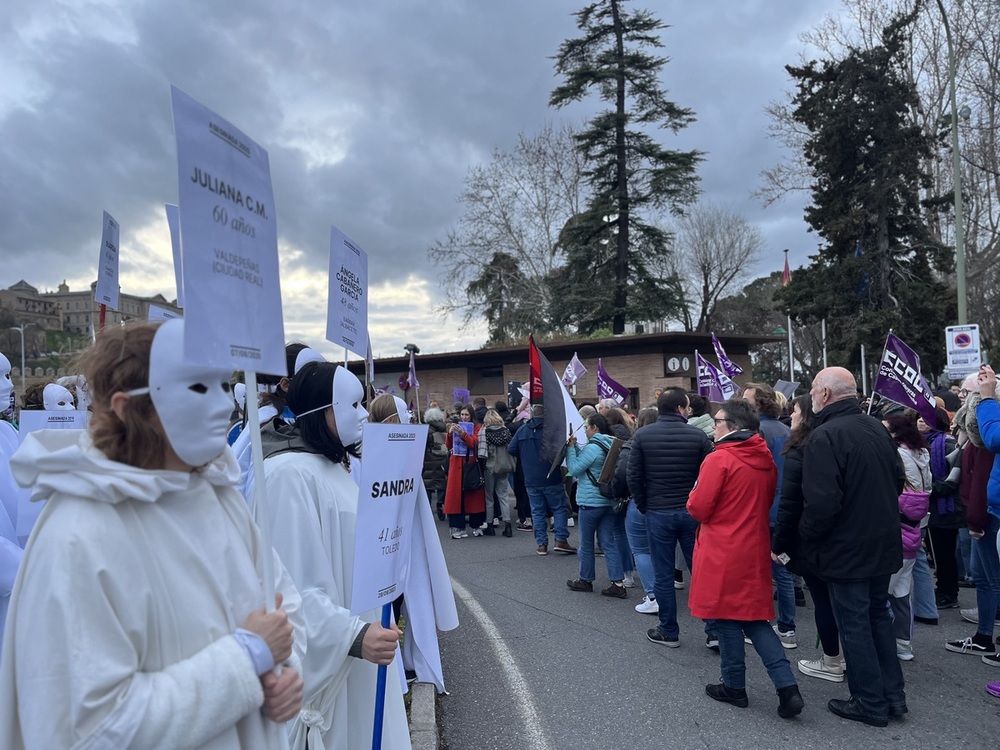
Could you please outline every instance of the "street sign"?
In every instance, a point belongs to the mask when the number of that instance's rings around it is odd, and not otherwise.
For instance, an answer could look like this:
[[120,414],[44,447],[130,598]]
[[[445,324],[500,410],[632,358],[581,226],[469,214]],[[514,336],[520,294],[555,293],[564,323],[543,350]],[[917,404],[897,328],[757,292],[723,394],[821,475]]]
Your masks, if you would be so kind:
[[977,372],[982,362],[979,328],[975,323],[971,325],[951,326],[946,328],[947,377],[951,380],[959,380],[970,374]]

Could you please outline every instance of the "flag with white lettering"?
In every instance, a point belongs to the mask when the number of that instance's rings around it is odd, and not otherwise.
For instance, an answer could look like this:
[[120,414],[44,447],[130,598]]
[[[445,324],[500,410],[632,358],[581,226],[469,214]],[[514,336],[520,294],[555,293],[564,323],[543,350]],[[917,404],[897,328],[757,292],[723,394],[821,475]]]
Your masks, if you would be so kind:
[[562,382],[565,386],[570,387],[576,383],[587,371],[578,358],[577,353],[575,353],[567,366],[562,377]]
[[722,368],[726,375],[732,378],[744,373],[744,370],[737,364],[729,359],[721,343],[713,332],[711,335],[713,347]]
[[922,375],[919,356],[891,331],[887,337],[882,359],[873,389],[875,393],[917,411],[930,426],[936,424],[936,403],[929,386]]
[[611,378],[603,366],[601,359],[599,358],[597,372],[597,394],[600,399],[609,398],[614,400],[621,406],[626,402],[630,393],[630,390]]
[[695,355],[698,377],[698,393],[711,401],[721,403],[737,395],[740,389],[732,380],[699,354],[696,349]]

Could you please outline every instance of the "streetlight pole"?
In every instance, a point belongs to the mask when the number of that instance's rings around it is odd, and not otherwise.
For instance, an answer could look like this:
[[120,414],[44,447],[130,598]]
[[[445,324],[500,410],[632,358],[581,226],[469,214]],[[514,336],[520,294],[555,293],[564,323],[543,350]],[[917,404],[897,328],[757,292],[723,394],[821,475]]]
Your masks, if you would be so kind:
[[963,220],[963,205],[961,183],[961,163],[958,128],[959,117],[956,88],[956,59],[951,29],[942,0],[937,0],[945,31],[948,49],[949,69],[949,79],[951,114],[953,162],[952,166],[953,172],[955,218],[956,278],[958,310],[958,325],[965,325],[968,321],[967,310],[965,254]]
[[21,349],[21,390],[20,392],[23,398],[25,390],[25,367],[26,363],[25,356],[25,326],[23,324],[17,327],[10,327],[10,330],[15,330],[20,333]]

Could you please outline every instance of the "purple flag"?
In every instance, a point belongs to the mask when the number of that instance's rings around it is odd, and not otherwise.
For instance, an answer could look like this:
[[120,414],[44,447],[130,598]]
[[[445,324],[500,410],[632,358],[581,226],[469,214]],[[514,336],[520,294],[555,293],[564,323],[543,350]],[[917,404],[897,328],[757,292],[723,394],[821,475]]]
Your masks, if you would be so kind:
[[620,406],[627,401],[630,390],[609,377],[603,366],[602,362],[599,358],[597,372],[597,394],[599,399],[608,398],[614,399]]
[[453,392],[454,403],[470,404],[470,400],[471,394],[469,389],[455,388]]
[[917,411],[928,425],[936,424],[936,402],[926,381],[922,375],[919,356],[894,334],[890,332],[887,337],[883,356],[873,390],[884,397]]
[[419,388],[419,383],[417,379],[415,371],[414,352],[410,350],[409,368],[407,378],[408,388]]
[[566,387],[570,387],[576,383],[587,371],[578,358],[576,353],[575,353],[567,366],[562,377],[562,382]]
[[714,333],[711,334],[713,347],[722,369],[729,378],[735,377],[744,373],[743,369],[740,366],[729,359],[721,343],[717,338]]
[[695,350],[695,354],[698,376],[698,394],[714,402],[721,403],[737,395],[740,389],[728,376],[721,372]]

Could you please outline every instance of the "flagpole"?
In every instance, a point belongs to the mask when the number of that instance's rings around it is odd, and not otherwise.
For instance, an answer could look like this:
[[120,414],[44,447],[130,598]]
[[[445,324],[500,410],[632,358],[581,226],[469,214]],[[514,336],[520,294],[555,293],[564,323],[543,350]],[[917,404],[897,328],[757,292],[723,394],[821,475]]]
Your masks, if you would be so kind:
[[[894,331],[891,327],[888,332],[885,343],[883,347],[883,354],[879,361],[884,361],[888,343],[889,336],[891,336]],[[875,381],[872,385],[872,396],[874,396],[877,391],[875,389],[877,385],[878,381],[877,376]],[[868,412],[870,415],[873,399],[873,398],[869,400],[869,408]]]
[[826,319],[824,318],[821,322],[822,347],[823,357],[823,365],[824,369],[828,367],[827,354],[827,336]]
[[862,390],[865,395],[868,395],[867,375],[866,352],[864,343],[861,343],[861,363],[862,385]]
[[794,368],[793,345],[793,340],[792,327],[790,317],[790,313],[787,317],[787,329],[789,353],[789,378],[790,382],[794,382]]

